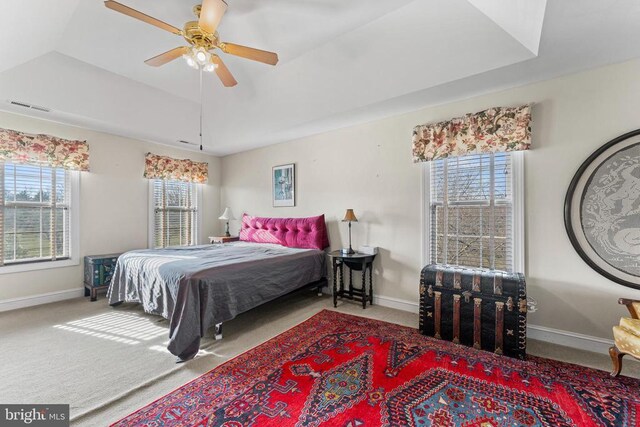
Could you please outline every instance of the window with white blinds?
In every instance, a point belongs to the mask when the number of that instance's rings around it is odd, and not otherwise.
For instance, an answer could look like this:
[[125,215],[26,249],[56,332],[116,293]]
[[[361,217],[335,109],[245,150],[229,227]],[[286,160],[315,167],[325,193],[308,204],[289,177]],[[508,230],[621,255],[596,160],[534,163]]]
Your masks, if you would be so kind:
[[160,180],[152,180],[152,196],[153,222],[151,247],[158,248],[173,246],[180,246],[193,245],[197,243],[198,227],[198,197],[197,184],[188,182]]
[[511,152],[453,157],[430,162],[430,189],[429,214],[430,262],[435,263],[477,268],[485,268],[508,271],[514,271],[514,187]]
[[71,236],[70,211],[72,186],[70,184],[70,172],[62,169],[0,162],[0,219],[0,231],[1,237],[0,264],[5,266],[25,263],[69,259],[71,251]]

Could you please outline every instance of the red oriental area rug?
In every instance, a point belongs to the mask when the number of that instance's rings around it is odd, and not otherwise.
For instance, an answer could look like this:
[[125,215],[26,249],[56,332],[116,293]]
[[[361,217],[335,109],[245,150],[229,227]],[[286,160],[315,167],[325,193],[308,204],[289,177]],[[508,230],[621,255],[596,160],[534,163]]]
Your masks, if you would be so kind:
[[568,426],[637,426],[640,403],[640,381],[625,377],[613,379],[605,372],[535,357],[522,361],[492,354],[423,336],[417,330],[393,324],[324,310],[292,329],[233,359],[119,421],[113,426],[279,426],[458,426],[462,427],[543,426],[555,427]]

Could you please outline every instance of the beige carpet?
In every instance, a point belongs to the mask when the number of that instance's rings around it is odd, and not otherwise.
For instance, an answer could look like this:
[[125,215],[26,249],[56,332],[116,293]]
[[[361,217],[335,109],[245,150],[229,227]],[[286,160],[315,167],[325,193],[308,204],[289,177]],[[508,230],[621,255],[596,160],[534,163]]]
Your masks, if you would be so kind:
[[[72,416],[104,402],[106,398],[122,394],[146,380],[185,367],[174,363],[175,357],[166,351],[166,342],[168,334],[167,322],[160,318],[146,315],[136,306],[113,309],[102,299],[94,303],[81,299],[58,303],[0,314],[0,331],[2,338],[2,353],[0,402],[7,403],[37,402],[42,403],[70,403]],[[205,348],[214,340],[210,339],[202,343]]]
[[[107,305],[104,296],[94,303],[78,299],[0,314],[1,357],[0,374],[0,403],[70,403],[73,425],[92,426],[107,425],[169,392],[210,369],[296,325],[323,309],[333,309],[330,298],[317,296],[311,292],[292,295],[244,314],[225,325],[223,341],[206,340],[199,356],[188,363],[176,364],[175,357],[166,351],[167,323],[158,317],[146,315],[135,305],[126,305],[113,309]],[[530,340],[529,353],[607,370],[611,369],[608,355],[591,353]],[[341,302],[338,307],[339,311],[417,327],[417,315],[376,306],[363,310],[357,303]],[[640,364],[626,361],[624,375],[640,376]]]

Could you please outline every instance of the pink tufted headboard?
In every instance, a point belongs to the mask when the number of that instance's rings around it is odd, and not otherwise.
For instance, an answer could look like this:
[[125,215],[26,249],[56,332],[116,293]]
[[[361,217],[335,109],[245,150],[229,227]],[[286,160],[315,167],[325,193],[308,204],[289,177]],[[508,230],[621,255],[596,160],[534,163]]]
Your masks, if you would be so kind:
[[240,240],[244,241],[260,243],[274,243],[289,247],[308,249],[318,249],[322,250],[329,246],[328,234],[327,233],[324,215],[302,218],[279,218],[257,217],[243,214],[241,229],[239,235]]

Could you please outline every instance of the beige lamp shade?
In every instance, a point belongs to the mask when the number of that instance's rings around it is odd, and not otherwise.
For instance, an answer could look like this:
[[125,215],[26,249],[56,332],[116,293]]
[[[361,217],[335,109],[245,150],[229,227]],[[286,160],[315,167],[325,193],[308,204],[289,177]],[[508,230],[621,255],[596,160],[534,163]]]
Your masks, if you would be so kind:
[[236,219],[230,207],[226,207],[223,213],[218,219],[221,220],[225,220],[227,221]]
[[346,222],[357,222],[358,220],[354,213],[353,209],[347,209],[345,215],[344,219],[341,221]]

